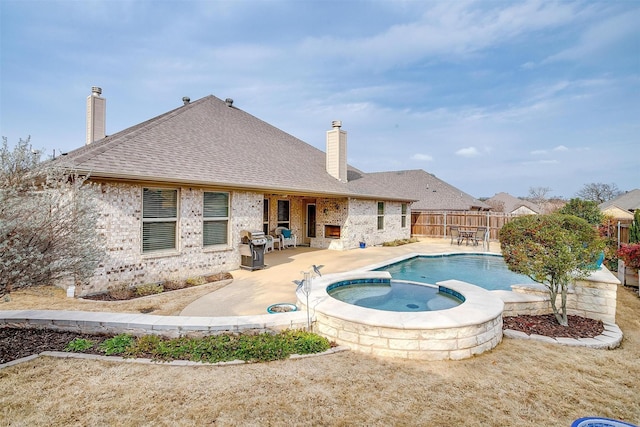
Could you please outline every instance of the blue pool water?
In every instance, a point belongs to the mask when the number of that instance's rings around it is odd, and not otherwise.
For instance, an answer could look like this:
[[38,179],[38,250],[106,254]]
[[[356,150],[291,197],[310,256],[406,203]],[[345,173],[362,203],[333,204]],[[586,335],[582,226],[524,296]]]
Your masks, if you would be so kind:
[[334,298],[357,306],[387,311],[406,312],[443,310],[451,308],[461,304],[461,300],[452,295],[442,292],[437,288],[416,284],[404,283],[391,280],[390,283],[373,283],[353,284],[331,288],[328,293]]
[[376,269],[382,271],[388,271],[394,279],[414,281],[434,284],[440,281],[451,279],[459,280],[476,285],[488,290],[511,290],[511,285],[536,283],[526,276],[515,273],[509,270],[506,264],[501,256],[493,255],[467,254],[453,254],[455,255],[419,256]]

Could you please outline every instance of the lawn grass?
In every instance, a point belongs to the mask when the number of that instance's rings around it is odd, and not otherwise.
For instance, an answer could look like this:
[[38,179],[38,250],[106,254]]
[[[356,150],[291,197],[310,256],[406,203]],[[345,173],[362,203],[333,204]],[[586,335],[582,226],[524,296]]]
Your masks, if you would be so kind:
[[244,365],[183,367],[51,358],[41,358],[0,371],[0,426],[18,425],[41,426],[96,425],[193,425],[248,426],[280,425],[337,426],[367,425],[528,426],[569,426],[573,420],[583,416],[596,415],[640,423],[640,298],[629,289],[620,287],[618,293],[617,322],[625,334],[621,347],[613,350],[566,347],[533,341],[505,339],[498,347],[477,357],[460,361],[423,362],[376,358],[353,352],[344,352],[326,356]]

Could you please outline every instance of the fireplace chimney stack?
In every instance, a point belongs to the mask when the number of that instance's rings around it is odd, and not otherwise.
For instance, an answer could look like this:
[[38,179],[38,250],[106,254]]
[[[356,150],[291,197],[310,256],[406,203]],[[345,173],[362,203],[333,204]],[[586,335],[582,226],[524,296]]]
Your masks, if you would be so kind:
[[106,135],[106,99],[101,97],[102,91],[101,87],[92,87],[92,91],[91,95],[87,97],[87,115],[86,138],[86,144],[88,145],[93,142],[103,139]]
[[346,131],[341,130],[342,122],[338,120],[332,121],[332,130],[326,131],[326,171],[332,176],[342,182],[347,182],[347,135]]

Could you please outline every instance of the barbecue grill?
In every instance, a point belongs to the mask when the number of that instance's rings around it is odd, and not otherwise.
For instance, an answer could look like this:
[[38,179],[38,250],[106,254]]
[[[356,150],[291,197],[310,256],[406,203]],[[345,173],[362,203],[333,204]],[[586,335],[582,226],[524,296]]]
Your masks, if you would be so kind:
[[239,248],[241,257],[241,267],[245,269],[252,270],[261,269],[265,267],[264,260],[264,252],[267,241],[266,237],[263,231],[241,230],[241,243]]

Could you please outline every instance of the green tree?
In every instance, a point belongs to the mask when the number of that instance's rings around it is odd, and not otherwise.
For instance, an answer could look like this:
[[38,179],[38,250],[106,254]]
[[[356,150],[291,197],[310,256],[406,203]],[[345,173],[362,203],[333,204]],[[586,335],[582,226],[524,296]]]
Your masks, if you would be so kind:
[[573,215],[586,220],[589,224],[598,225],[603,222],[604,216],[600,210],[596,201],[584,200],[577,198],[573,198],[563,207],[557,212],[561,214]]
[[[564,326],[568,325],[566,309],[567,289],[572,281],[586,278],[592,269],[591,265],[604,246],[595,228],[584,220],[572,215],[550,214],[519,217],[506,224],[500,231],[499,236],[502,247],[502,254],[510,270],[528,276],[533,280],[544,285],[549,291],[553,313],[557,321]],[[560,294],[561,304],[558,308],[557,299]]]
[[23,287],[64,282],[77,285],[85,283],[92,275],[103,255],[102,245],[96,229],[98,214],[94,197],[95,186],[86,181],[86,177],[60,167],[54,161],[39,162],[40,154],[31,148],[29,138],[20,140],[11,151],[8,146],[7,139],[3,137],[3,143],[0,149],[0,296]]
[[634,220],[630,226],[629,233],[629,243],[640,243],[640,209],[636,209],[634,212]]

